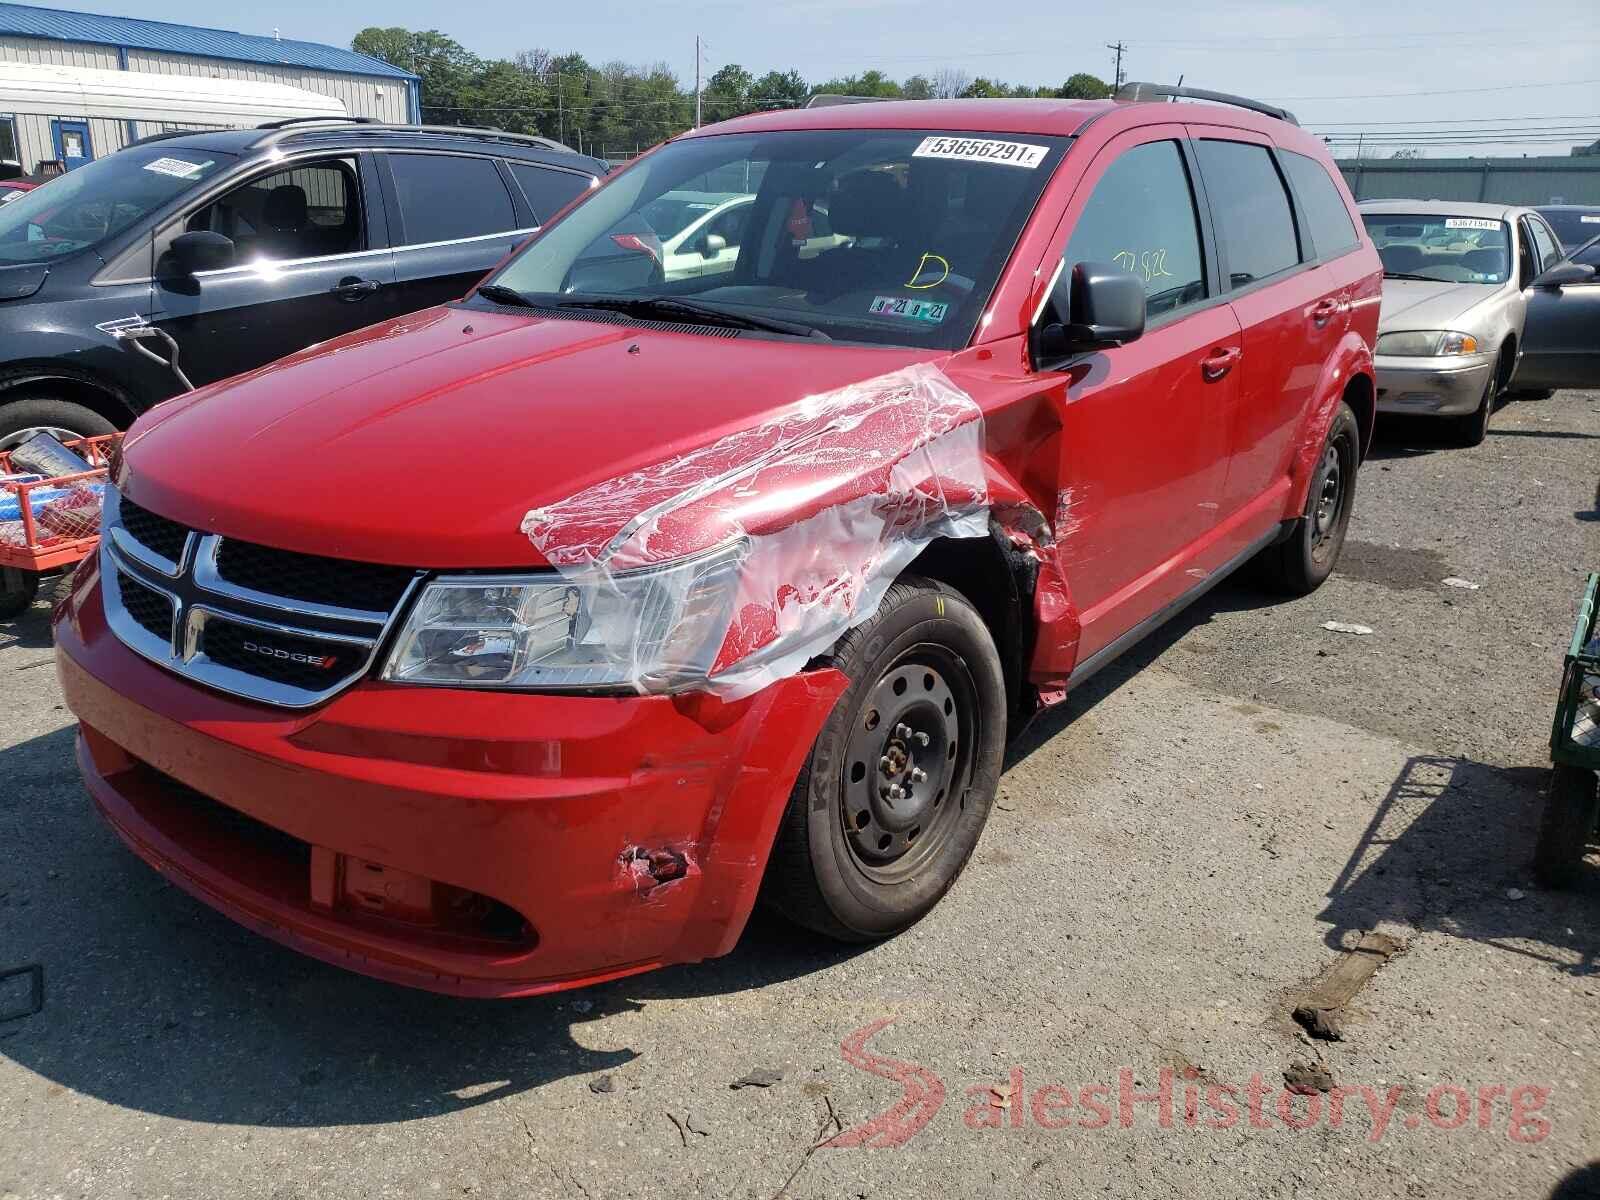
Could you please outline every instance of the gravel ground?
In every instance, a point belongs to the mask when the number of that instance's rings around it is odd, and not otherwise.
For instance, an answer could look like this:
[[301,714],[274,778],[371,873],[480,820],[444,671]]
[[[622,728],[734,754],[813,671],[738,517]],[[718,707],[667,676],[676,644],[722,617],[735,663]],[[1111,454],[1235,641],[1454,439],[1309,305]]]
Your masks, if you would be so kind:
[[[173,889],[129,855],[91,813],[71,767],[71,733],[52,674],[43,604],[0,638],[0,964],[43,962],[49,986],[42,1013],[0,1025],[0,1197],[604,1196],[885,1197],[906,1195],[1531,1196],[1599,1194],[1600,863],[1570,893],[1539,892],[1526,875],[1558,665],[1584,571],[1600,564],[1600,394],[1573,392],[1504,409],[1483,448],[1463,452],[1430,445],[1426,427],[1393,429],[1364,468],[1342,571],[1311,599],[1279,604],[1229,584],[1091,683],[1016,746],[993,820],[967,875],[931,917],[893,943],[847,951],[759,919],[728,958],[526,1003],[470,1003],[392,988],[307,961],[239,929]],[[1342,1042],[1311,1042],[1286,1015],[1306,986],[1370,929],[1405,942],[1350,1004]],[[1344,1098],[1337,1125],[1331,1096],[1283,1098],[1283,1072],[1295,1062],[1328,1070]],[[1120,1111],[1121,1092],[1155,1095],[1170,1080],[1171,1119],[1153,1098]],[[729,1086],[757,1067],[783,1072],[769,1087]],[[1328,618],[1372,626],[1365,638],[1321,630]],[[840,1128],[851,1145],[811,1147]]]

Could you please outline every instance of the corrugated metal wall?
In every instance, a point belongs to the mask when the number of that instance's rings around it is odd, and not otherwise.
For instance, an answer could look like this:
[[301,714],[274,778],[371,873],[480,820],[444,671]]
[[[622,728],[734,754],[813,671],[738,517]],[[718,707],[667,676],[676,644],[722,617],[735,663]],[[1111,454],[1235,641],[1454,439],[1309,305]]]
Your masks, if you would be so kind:
[[119,69],[118,53],[115,47],[69,42],[17,37],[0,37],[0,61],[7,61],[113,70]]
[[127,52],[128,69],[158,73],[252,80],[285,84],[342,100],[349,115],[371,117],[386,121],[403,122],[408,120],[408,86],[404,80],[319,72],[303,68],[199,58],[190,56],[134,49]]
[[[403,123],[409,120],[409,86],[406,80],[318,71],[305,68],[229,61],[169,53],[131,49],[126,53],[127,69],[158,74],[172,74],[281,83],[340,99],[350,115]],[[0,37],[0,60],[114,70],[121,66],[117,48],[34,38]],[[49,117],[24,115],[14,118],[21,163],[30,171],[39,160],[55,157]],[[90,119],[91,149],[98,158],[123,146],[129,138],[122,121]],[[159,123],[139,122],[139,136],[161,131]],[[60,113],[62,117],[85,117],[84,113]]]
[[1369,160],[1338,162],[1356,199],[1435,199],[1527,205],[1562,203],[1600,205],[1600,157],[1538,158]]

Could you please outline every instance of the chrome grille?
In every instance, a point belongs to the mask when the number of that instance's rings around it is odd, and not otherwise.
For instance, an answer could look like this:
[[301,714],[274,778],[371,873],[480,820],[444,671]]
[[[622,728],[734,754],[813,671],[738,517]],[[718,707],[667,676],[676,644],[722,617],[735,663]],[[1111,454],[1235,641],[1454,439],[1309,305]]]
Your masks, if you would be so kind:
[[100,552],[107,620],[116,636],[137,653],[196,682],[251,700],[291,708],[311,707],[335,695],[368,672],[390,627],[422,575],[420,571],[365,563],[352,563],[253,545],[190,529],[122,500],[114,488],[108,488],[103,515],[105,533]]

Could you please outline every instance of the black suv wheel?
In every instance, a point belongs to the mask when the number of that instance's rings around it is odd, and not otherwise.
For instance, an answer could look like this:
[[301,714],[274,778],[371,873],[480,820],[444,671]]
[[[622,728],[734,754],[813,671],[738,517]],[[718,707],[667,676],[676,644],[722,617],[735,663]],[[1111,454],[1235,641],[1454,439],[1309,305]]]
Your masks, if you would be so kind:
[[1002,761],[1006,714],[1003,672],[993,640],[979,615],[959,593],[937,582],[908,577],[891,587],[873,618],[849,632],[823,661],[845,672],[852,682],[826,723],[793,789],[763,885],[762,900],[797,923],[843,941],[866,941],[898,933],[925,915],[954,883],[975,848],[993,803]]

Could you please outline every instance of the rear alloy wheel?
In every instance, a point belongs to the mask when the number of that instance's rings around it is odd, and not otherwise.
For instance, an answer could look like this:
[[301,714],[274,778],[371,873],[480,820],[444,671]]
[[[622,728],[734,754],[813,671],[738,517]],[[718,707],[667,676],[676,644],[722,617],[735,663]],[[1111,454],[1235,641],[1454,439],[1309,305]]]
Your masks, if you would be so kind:
[[867,941],[896,934],[924,916],[954,883],[976,845],[992,807],[1001,767],[1006,715],[1003,673],[994,643],[980,616],[959,592],[933,581],[906,578],[891,587],[873,618],[847,633],[822,662],[842,670],[852,681],[825,724],[795,784],[762,887],[762,901],[797,923],[841,941]]
[[1332,572],[1342,550],[1353,506],[1357,470],[1360,462],[1360,429],[1352,410],[1343,401],[1339,402],[1310,482],[1306,510],[1286,541],[1265,548],[1255,561],[1256,574],[1267,587],[1289,595],[1305,595],[1315,590]]
[[26,397],[8,402],[0,402],[0,451],[11,450],[37,432],[46,432],[62,441],[115,433],[115,426],[103,416],[84,406],[69,401],[34,397]]

